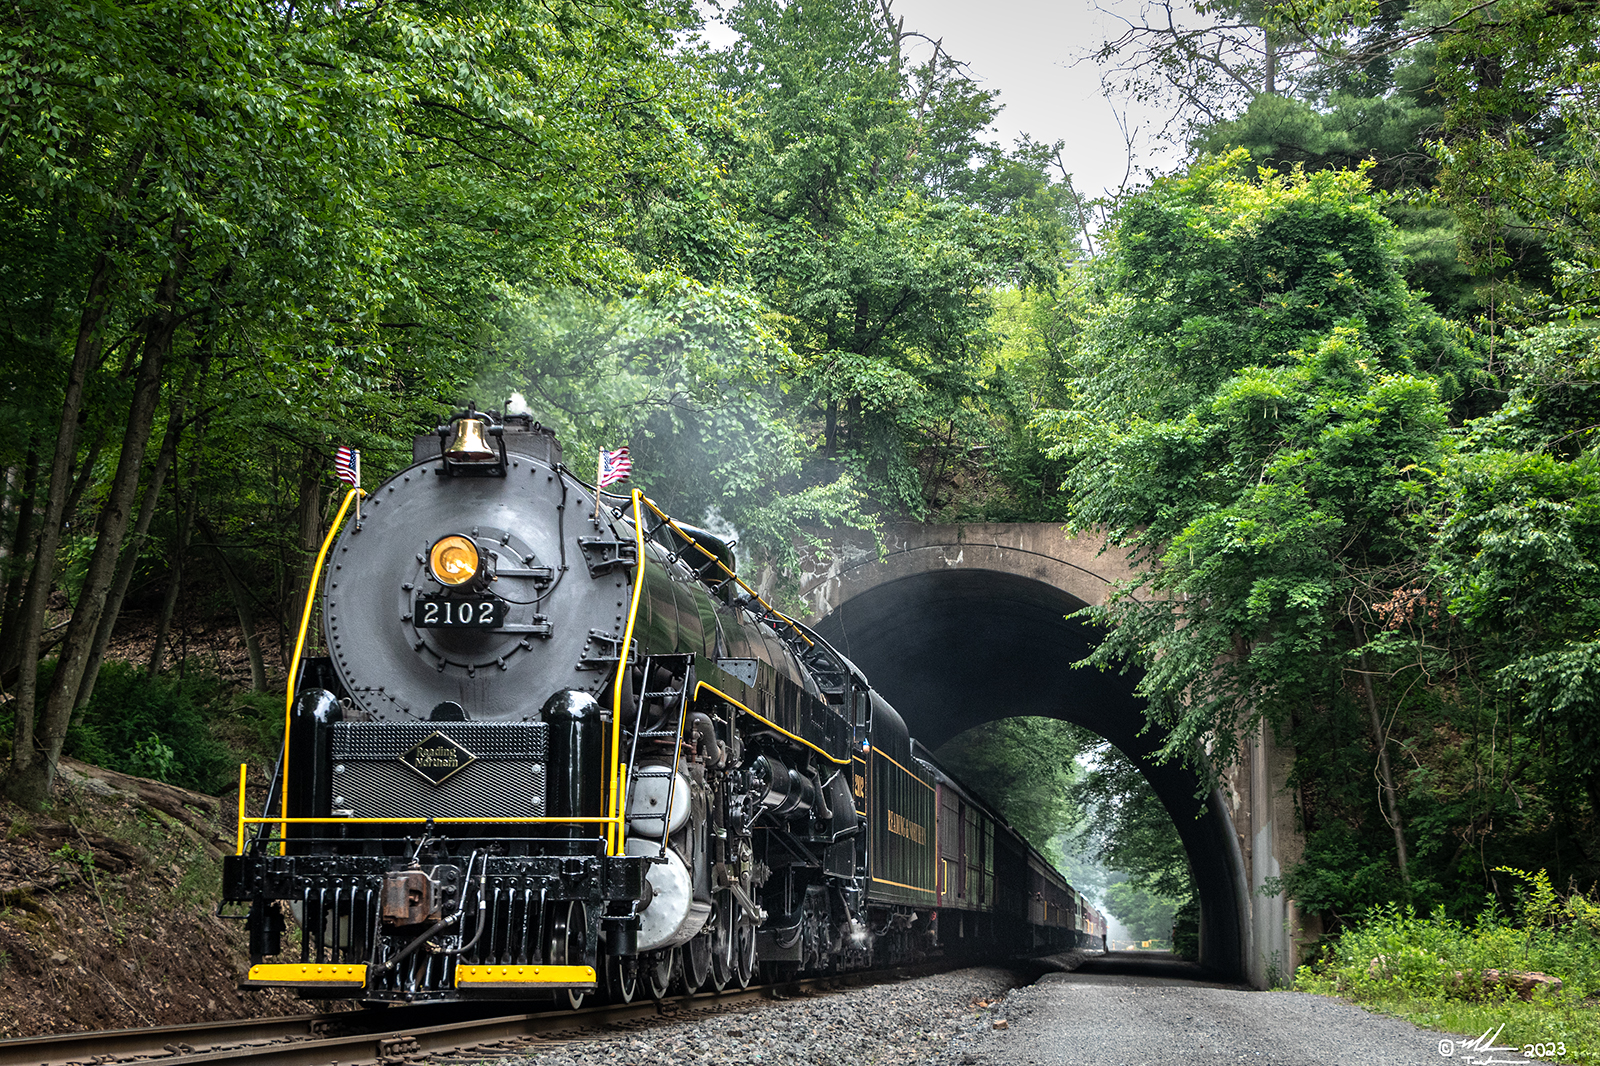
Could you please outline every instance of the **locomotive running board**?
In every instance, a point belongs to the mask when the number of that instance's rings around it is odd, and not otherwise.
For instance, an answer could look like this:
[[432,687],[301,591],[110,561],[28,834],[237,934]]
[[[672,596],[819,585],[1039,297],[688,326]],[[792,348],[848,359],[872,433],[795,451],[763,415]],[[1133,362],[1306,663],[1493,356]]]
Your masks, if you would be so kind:
[[596,988],[596,972],[593,967],[582,965],[458,965],[456,972],[456,988],[465,991],[487,991],[521,989],[531,991],[535,989],[567,989],[591,991]]
[[241,988],[361,988],[366,987],[367,964],[272,963],[252,965],[246,979],[239,984]]

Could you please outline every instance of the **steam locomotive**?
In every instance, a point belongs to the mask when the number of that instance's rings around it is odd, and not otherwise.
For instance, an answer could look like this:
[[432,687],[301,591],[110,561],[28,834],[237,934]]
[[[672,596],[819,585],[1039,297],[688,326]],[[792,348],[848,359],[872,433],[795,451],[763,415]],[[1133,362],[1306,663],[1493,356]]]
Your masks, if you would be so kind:
[[807,627],[773,608],[737,578],[732,546],[712,532],[674,521],[638,492],[622,498],[591,489],[565,468],[555,435],[530,418],[468,409],[414,442],[414,462],[363,499],[352,490],[316,562],[327,656],[299,658],[312,608],[309,595],[285,708],[285,740],[264,811],[251,818],[240,804],[238,853],[225,861],[223,899],[244,906],[251,961],[244,987],[288,987],[307,997],[412,1002],[553,995],[574,1005],[593,993],[613,1000],[870,966],[944,951],[1019,954],[1101,942],[1103,920],[1046,862],[912,740],[902,719],[853,664]]

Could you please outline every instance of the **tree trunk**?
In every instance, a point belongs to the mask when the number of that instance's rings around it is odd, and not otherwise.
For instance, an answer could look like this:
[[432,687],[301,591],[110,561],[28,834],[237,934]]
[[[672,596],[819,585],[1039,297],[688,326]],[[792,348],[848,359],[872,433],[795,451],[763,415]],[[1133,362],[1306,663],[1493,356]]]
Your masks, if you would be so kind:
[[297,552],[292,565],[285,568],[292,585],[286,600],[292,606],[287,622],[289,630],[280,645],[285,668],[289,666],[288,659],[293,655],[294,639],[307,597],[313,595],[310,585],[312,564],[322,539],[322,517],[321,480],[323,459],[321,451],[307,448],[302,451],[297,511],[298,533]]
[[[19,483],[24,477],[24,467],[10,466],[0,470],[0,528],[11,526],[14,512],[19,511],[24,494],[20,489]],[[10,546],[0,545],[0,568],[9,568]]]
[[1403,824],[1397,803],[1397,795],[1387,751],[1387,738],[1376,703],[1374,692],[1365,652],[1360,653],[1361,678],[1370,714],[1370,723],[1378,750],[1380,774],[1390,822],[1396,843],[1398,866],[1402,884],[1409,887],[1408,859]]
[[80,469],[74,481],[62,514],[63,529],[69,525],[77,513],[82,498],[87,488],[92,483],[99,456],[102,450],[106,433],[105,423],[101,422],[96,428],[94,437]]
[[836,456],[837,450],[838,423],[838,400],[830,397],[825,404],[825,453],[827,457],[832,458]]
[[35,498],[37,494],[40,459],[36,442],[31,441],[26,457],[22,493],[18,508],[17,520],[8,563],[11,572],[5,588],[3,605],[0,609],[0,676],[8,675],[18,665],[17,654],[21,642],[15,639],[22,593],[26,579],[25,561],[30,557],[33,534]]
[[187,395],[195,379],[198,364],[191,362],[186,369],[183,381],[170,402],[166,429],[131,535],[118,560],[116,573],[97,627],[75,703],[77,707],[84,707],[91,698],[102,662],[116,625],[122,604],[134,573],[168,472],[175,458],[184,419]]
[[[96,541],[50,687],[36,739],[44,760],[43,770],[46,789],[53,778],[70,719],[127,532],[160,393],[162,371],[179,322],[176,306],[181,267],[173,265],[159,282],[155,296],[156,311],[150,316],[117,468],[99,518]],[[181,239],[181,231],[175,223],[173,237]]]
[[[71,780],[78,782],[98,781],[102,786],[125,794],[142,808],[160,813],[175,820],[196,834],[211,858],[218,858],[221,854],[213,842],[230,843],[219,831],[211,818],[223,808],[218,798],[165,783],[92,766],[71,758],[63,758],[60,762],[61,772]],[[197,814],[191,807],[207,813]]]
[[104,252],[97,259],[86,294],[73,357],[68,376],[47,492],[47,502],[40,528],[40,539],[21,611],[21,636],[16,645],[19,674],[16,693],[12,759],[5,783],[5,794],[25,808],[38,809],[47,797],[52,775],[45,755],[36,745],[34,722],[37,698],[37,664],[48,596],[51,589],[77,439],[78,416],[82,406],[85,381],[103,342],[100,327],[109,309],[109,291],[114,265]]
[[1278,55],[1275,41],[1271,30],[1263,28],[1264,66],[1263,91],[1267,94],[1276,94],[1278,90],[1276,85],[1278,66]]
[[[159,616],[155,640],[146,670],[147,676],[154,677],[160,672],[164,661],[166,645],[170,635],[172,618],[183,586],[187,554],[196,508],[196,495],[191,491],[187,496],[187,501],[178,519],[169,579]],[[191,458],[187,481],[191,486],[195,483],[199,464],[199,452],[195,451]]]
[[210,524],[203,516],[198,516],[197,521],[207,541],[207,545],[217,557],[223,579],[236,608],[250,664],[253,690],[259,692],[267,692],[268,686],[259,638],[250,608],[248,591],[239,579],[221,546],[220,539]]

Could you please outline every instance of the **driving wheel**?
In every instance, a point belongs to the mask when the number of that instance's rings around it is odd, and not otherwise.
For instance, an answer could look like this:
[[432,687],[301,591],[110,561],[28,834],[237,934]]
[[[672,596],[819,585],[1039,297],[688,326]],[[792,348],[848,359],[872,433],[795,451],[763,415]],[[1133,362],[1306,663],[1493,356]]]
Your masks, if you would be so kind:
[[[564,909],[558,902],[551,922],[547,956],[553,965],[582,965],[585,954],[588,928],[586,907],[581,901],[570,901]],[[581,1006],[585,996],[585,992],[569,989],[564,991],[565,1001],[573,1010]],[[562,1002],[562,994],[558,993],[558,1003]]]
[[678,950],[674,948],[656,952],[640,958],[639,966],[646,990],[651,997],[658,1001],[665,999],[670,992],[671,984],[677,965]]
[[696,936],[682,947],[682,980],[685,991],[690,994],[697,992],[705,985],[709,977],[711,968],[711,948],[709,935],[703,933]]

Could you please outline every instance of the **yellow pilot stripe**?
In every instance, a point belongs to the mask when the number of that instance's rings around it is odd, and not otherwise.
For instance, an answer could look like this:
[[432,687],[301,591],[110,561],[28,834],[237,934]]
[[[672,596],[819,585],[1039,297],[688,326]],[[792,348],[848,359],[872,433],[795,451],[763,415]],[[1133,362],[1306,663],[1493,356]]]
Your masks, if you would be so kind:
[[365,987],[367,966],[363,964],[272,963],[252,965],[246,981],[277,984],[340,984]]
[[809,748],[829,761],[839,765],[850,765],[850,760],[835,757],[814,744],[784,729],[717,688],[702,681],[697,683],[695,694],[697,700],[701,690],[707,690],[777,732]]
[[596,973],[593,967],[578,965],[458,965],[456,972],[456,987],[474,984],[591,984],[596,982]]
[[874,748],[873,753],[879,757],[883,758],[895,766],[900,769],[918,783],[931,791],[934,791],[934,787],[928,784],[915,774],[908,770],[891,757],[886,755]]

